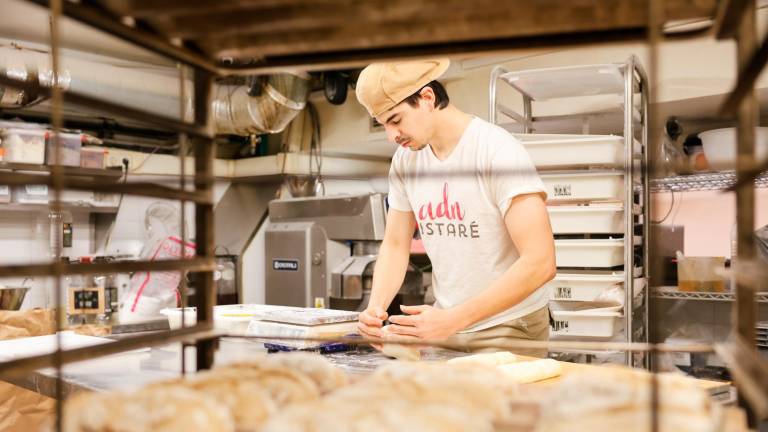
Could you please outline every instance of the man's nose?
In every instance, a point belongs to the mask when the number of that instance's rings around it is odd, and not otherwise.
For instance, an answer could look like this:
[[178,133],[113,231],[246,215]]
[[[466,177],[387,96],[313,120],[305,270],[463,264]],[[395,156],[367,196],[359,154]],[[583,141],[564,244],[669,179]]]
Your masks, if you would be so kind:
[[387,127],[385,128],[387,135],[387,140],[393,143],[397,143],[397,139],[400,135],[400,133],[396,128],[392,127]]

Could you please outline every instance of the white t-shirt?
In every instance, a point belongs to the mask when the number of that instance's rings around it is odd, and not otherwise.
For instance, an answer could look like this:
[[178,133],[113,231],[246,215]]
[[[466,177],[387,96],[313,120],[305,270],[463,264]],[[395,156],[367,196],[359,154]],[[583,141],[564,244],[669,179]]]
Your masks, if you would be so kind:
[[[388,204],[393,209],[413,212],[427,253],[432,263],[432,283],[437,307],[447,309],[462,303],[486,289],[506,271],[520,256],[509,235],[504,222],[504,217],[511,201],[517,195],[533,193],[546,194],[545,188],[522,144],[504,129],[477,118],[473,118],[449,157],[444,162],[437,158],[430,147],[417,151],[399,147],[393,158],[390,170]],[[507,310],[474,325],[465,332],[482,330],[526,315],[545,306],[549,300],[546,290],[540,287],[520,303]]]

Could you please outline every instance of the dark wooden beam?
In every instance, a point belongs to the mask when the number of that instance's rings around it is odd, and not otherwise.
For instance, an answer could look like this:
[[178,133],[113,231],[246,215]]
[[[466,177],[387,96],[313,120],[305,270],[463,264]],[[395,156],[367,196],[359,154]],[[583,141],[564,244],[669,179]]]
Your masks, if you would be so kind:
[[723,103],[720,110],[720,116],[732,118],[735,114],[741,101],[749,92],[753,91],[756,82],[768,62],[768,34],[763,39],[759,49],[751,55],[751,57],[740,70],[736,85]]
[[[284,18],[269,15],[263,20],[256,17],[243,17],[229,30],[214,31],[196,36],[188,31],[186,37],[199,38],[202,47],[212,56],[255,57],[376,48],[511,38],[521,38],[544,35],[560,36],[565,40],[571,33],[644,28],[647,20],[643,0],[570,1],[566,3],[540,0],[525,3],[517,7],[487,0],[472,2],[453,0],[436,1],[430,0],[418,2],[418,7],[414,7],[414,2],[405,0],[388,0],[391,9],[382,10],[383,2],[375,2],[379,8],[352,8],[350,12],[319,18],[314,11],[297,12]],[[666,5],[671,19],[714,15],[714,1],[709,1],[709,7],[702,7],[703,2],[687,2],[694,6],[690,10],[679,7],[676,1]],[[182,27],[190,29],[207,28],[196,22]],[[176,22],[177,28],[181,28],[183,22]]]
[[746,9],[749,4],[755,2],[755,0],[720,0],[717,7],[716,24],[716,37],[719,39],[728,39],[736,36],[736,32]]

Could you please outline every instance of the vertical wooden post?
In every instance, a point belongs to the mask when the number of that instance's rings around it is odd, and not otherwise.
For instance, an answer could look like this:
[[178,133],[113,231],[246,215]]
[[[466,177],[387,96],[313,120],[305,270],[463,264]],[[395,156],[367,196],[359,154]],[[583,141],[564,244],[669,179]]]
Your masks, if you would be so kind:
[[[195,211],[195,234],[196,252],[198,256],[212,258],[214,253],[213,192],[213,180],[214,144],[213,138],[198,139],[194,141],[195,171],[194,183],[196,189],[206,195],[210,199],[209,204],[196,204]],[[204,125],[209,132],[213,130],[209,109],[211,101],[212,75],[198,69],[194,74],[194,114],[195,124]],[[213,307],[216,301],[215,288],[212,272],[200,272],[195,275],[195,282],[197,302],[197,317],[198,323],[206,322],[213,325]],[[197,370],[210,369],[213,364],[216,340],[197,340],[196,345],[196,362]]]
[[[755,161],[754,152],[755,132],[758,116],[758,107],[754,88],[752,88],[741,101],[738,108],[736,174],[738,181],[747,175],[751,164]],[[738,246],[735,271],[738,276],[738,262],[754,259],[755,254],[754,229],[754,213],[755,185],[754,180],[741,183],[736,190],[736,218]],[[732,316],[734,330],[747,341],[755,341],[755,325],[757,314],[755,295],[752,287],[746,286],[735,278],[735,299]],[[748,2],[738,27],[736,37],[738,74],[745,70],[757,47],[756,19],[755,2]],[[745,400],[740,395],[738,404],[747,410],[750,427],[755,427],[755,418]]]

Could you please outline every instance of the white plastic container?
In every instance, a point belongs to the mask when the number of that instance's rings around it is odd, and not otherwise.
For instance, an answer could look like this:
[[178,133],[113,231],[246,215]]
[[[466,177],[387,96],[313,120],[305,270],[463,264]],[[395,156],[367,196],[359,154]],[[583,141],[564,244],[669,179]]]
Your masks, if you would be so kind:
[[564,301],[586,301],[593,302],[602,294],[607,290],[616,286],[623,286],[624,282],[624,277],[623,273],[602,274],[580,274],[558,273],[553,280],[544,285],[549,291],[551,300]]
[[45,185],[28,185],[24,186],[20,186],[12,188],[12,195],[13,201],[18,203],[43,204],[49,202],[49,188]]
[[36,164],[43,164],[45,160],[45,143],[46,131],[41,129],[8,128],[10,129],[3,129],[1,138],[4,151],[3,160],[6,162]]
[[549,306],[553,321],[550,336],[554,338],[569,338],[573,337],[606,339],[614,336],[622,315],[621,306],[606,306],[594,303],[568,302],[550,302]]
[[521,140],[533,162],[537,168],[551,168],[569,166],[593,166],[597,165],[622,166],[625,160],[624,138],[620,136],[602,135],[529,134],[515,134],[516,138]]
[[[713,169],[720,170],[735,170],[736,146],[736,128],[730,127],[705,131],[697,134],[702,141],[703,148],[708,162]],[[758,165],[768,160],[768,127],[757,127],[755,130],[755,152]]]
[[553,232],[555,234],[624,234],[624,217],[623,206],[612,204],[595,204],[597,205],[579,206],[568,205],[558,206],[548,206],[548,210]]
[[540,175],[547,191],[549,201],[622,201],[624,197],[624,184],[623,173],[618,171],[605,172],[559,173],[544,173]]
[[[220,305],[214,307],[214,327],[238,335],[245,335],[249,324],[255,314],[286,308],[285,306],[262,305],[252,304],[239,304],[235,305]],[[181,328],[182,320],[182,308],[166,308],[159,312],[167,318],[171,329],[176,329]],[[184,309],[184,323],[186,327],[192,326],[196,324],[196,307],[188,307]]]
[[[81,163],[81,153],[82,143],[85,139],[83,134],[71,133],[60,133],[59,136],[60,149],[58,165],[66,166],[79,167]],[[45,161],[47,165],[53,165],[56,158],[55,140],[53,133],[48,132],[46,135],[46,152]]]
[[557,267],[579,267],[602,268],[609,268],[624,265],[624,260],[623,247],[624,243],[623,239],[564,239],[555,241]]
[[81,150],[80,162],[80,166],[84,168],[104,169],[108,154],[108,150],[101,147],[89,147],[83,146]]

